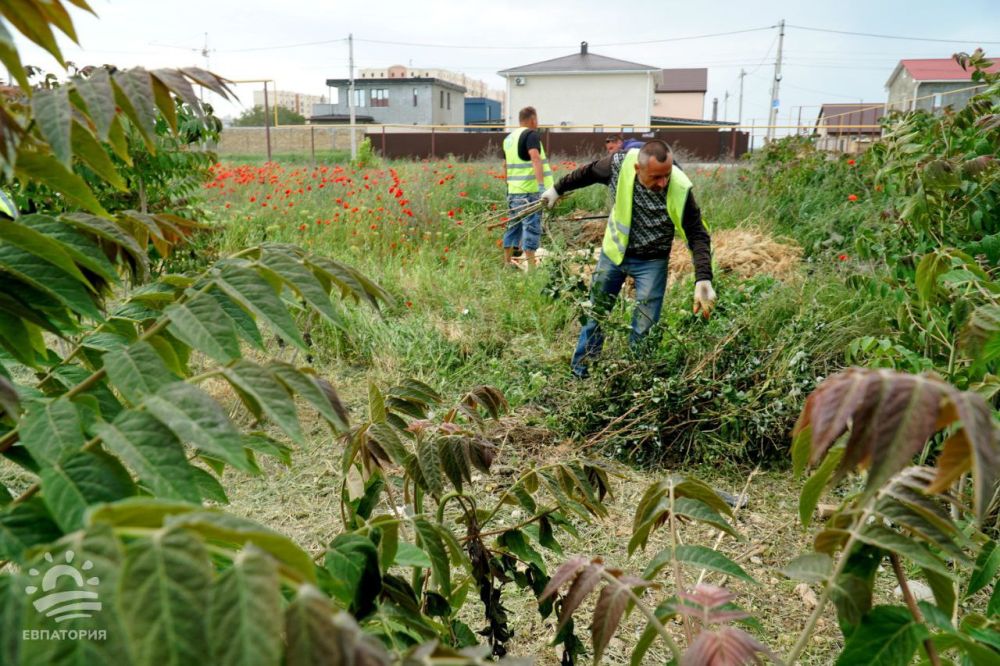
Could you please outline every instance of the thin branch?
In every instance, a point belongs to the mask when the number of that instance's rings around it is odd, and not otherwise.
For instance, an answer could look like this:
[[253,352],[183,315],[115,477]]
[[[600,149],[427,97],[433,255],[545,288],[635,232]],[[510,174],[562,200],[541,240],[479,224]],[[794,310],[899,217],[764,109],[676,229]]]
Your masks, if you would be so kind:
[[[912,616],[917,623],[924,624],[924,619],[909,587],[905,573],[903,570],[897,553],[890,551],[889,558],[901,590],[903,597]],[[923,642],[929,660],[932,666],[941,666],[940,659],[932,640],[929,636]]]

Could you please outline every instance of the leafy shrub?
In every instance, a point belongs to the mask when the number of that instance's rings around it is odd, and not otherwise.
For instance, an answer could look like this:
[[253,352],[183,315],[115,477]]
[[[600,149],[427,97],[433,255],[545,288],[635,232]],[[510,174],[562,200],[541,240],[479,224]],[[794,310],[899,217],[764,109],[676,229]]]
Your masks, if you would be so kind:
[[885,315],[882,301],[863,302],[834,275],[826,273],[795,284],[784,284],[764,275],[740,284],[723,278],[718,285],[722,298],[708,323],[689,313],[690,285],[682,285],[669,291],[661,320],[651,334],[655,347],[632,354],[621,349],[628,323],[622,312],[613,313],[609,328],[622,331],[615,344],[605,350],[602,361],[591,370],[596,380],[582,386],[565,410],[569,430],[581,434],[604,432],[607,444],[617,454],[642,463],[685,460],[715,463],[773,462],[786,452],[788,433],[807,393],[824,377],[843,366],[846,347],[856,337],[882,328]]

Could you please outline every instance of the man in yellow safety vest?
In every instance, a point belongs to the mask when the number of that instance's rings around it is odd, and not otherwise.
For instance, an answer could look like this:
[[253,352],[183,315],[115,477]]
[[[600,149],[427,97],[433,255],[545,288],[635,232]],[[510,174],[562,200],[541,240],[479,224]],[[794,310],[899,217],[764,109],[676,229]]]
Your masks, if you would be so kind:
[[626,278],[630,276],[635,280],[636,298],[630,341],[633,346],[643,339],[659,318],[665,291],[670,251],[675,234],[686,240],[692,254],[695,272],[694,312],[709,316],[716,299],[712,285],[711,242],[693,194],[691,181],[673,162],[671,151],[664,141],[650,140],[643,147],[610,154],[567,175],[541,196],[550,209],[562,194],[596,183],[609,185],[612,197],[612,209],[608,219],[599,260],[593,276],[590,294],[593,314],[582,329],[571,363],[574,375],[581,378],[588,376],[587,362],[599,353],[604,338],[598,319],[611,310]]
[[529,106],[519,110],[519,127],[504,138],[503,146],[509,208],[511,216],[503,238],[504,258],[505,265],[512,265],[513,252],[517,247],[523,251],[530,267],[535,265],[535,252],[539,246],[542,229],[541,211],[519,215],[525,208],[538,201],[540,194],[554,184],[552,173],[537,131],[538,124],[537,111]]

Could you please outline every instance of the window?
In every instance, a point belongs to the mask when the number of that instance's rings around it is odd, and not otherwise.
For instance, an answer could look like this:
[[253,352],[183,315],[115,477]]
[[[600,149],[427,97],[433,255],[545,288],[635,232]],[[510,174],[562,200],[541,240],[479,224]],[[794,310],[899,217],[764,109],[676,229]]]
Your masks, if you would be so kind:
[[418,89],[413,87],[412,92],[412,99],[413,105],[414,107],[418,106]]
[[447,94],[447,109],[450,110],[451,108],[451,96],[449,91]]
[[354,106],[357,108],[366,106],[365,102],[366,96],[367,91],[363,89],[359,89],[355,88],[354,93]]
[[370,93],[371,107],[388,107],[389,105],[388,89],[371,89]]
[[445,93],[444,91],[440,91],[440,95],[439,106],[443,109],[445,105]]

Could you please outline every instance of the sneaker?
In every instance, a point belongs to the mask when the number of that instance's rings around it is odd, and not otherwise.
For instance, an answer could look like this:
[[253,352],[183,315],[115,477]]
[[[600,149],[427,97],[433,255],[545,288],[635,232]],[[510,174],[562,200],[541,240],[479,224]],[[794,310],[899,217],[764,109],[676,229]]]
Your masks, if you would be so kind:
[[573,377],[580,380],[584,380],[589,378],[589,369],[585,366],[578,367],[572,368],[572,373]]

